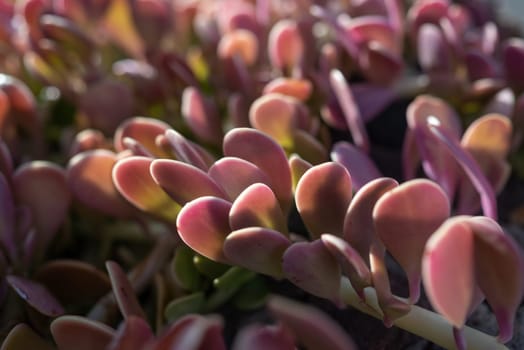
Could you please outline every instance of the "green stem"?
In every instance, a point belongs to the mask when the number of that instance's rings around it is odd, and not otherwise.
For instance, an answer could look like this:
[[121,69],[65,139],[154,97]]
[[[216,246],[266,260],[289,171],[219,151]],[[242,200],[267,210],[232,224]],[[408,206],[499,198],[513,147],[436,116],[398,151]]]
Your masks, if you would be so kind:
[[[451,324],[440,315],[436,313],[412,304],[410,313],[395,320],[393,324],[398,327],[428,340],[436,344],[449,350],[456,350],[456,346]],[[345,303],[367,314],[382,320],[382,315],[378,303],[375,290],[371,287],[365,288],[365,294],[366,302],[364,303],[358,296],[347,278],[342,278],[341,283],[341,296]],[[462,330],[467,346],[467,350],[509,350],[505,345],[501,343],[494,337],[469,327],[464,326]]]

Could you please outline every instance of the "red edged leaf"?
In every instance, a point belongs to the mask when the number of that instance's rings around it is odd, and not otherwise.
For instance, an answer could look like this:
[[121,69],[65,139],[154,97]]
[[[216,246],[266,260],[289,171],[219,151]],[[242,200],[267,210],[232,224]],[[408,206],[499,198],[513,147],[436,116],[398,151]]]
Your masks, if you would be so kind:
[[268,307],[278,320],[280,320],[295,336],[299,343],[309,349],[351,350],[357,349],[351,338],[347,334],[339,325],[325,314],[317,309],[311,306],[304,305],[294,301],[280,297],[274,296],[268,301]]
[[298,287],[312,294],[338,303],[340,299],[339,293],[341,273],[339,264],[322,242],[320,239],[312,242],[301,242],[293,244],[285,251],[282,262],[282,266],[285,277]]
[[475,286],[474,263],[474,241],[473,232],[464,220],[464,217],[457,217],[448,220],[431,236],[426,245],[422,261],[422,276],[425,290],[433,307],[447,319],[454,327],[459,328],[463,326],[473,301]]
[[204,196],[212,196],[227,199],[227,196],[219,185],[206,173],[193,165],[174,160],[164,159],[156,159],[151,164],[150,171],[154,181],[162,187],[172,199],[181,205],[183,205],[192,200]]
[[332,162],[328,162],[313,167],[305,172],[299,181],[296,188],[295,199],[297,208],[310,234],[313,239],[319,238],[321,234],[329,232],[338,235],[342,235],[344,218],[352,197],[351,178],[348,172],[342,165]]
[[93,150],[78,154],[72,158],[69,162],[66,175],[68,184],[73,196],[85,205],[110,215],[122,218],[128,218],[137,212],[133,208],[120,194],[117,190],[113,181],[112,174],[113,168],[117,161],[117,155],[110,151],[106,150]]
[[153,160],[152,158],[133,156],[119,160],[114,166],[112,174],[114,183],[121,195],[137,208],[162,219],[171,222],[175,221],[181,206],[170,198],[168,195],[153,179],[150,172],[150,167]]
[[231,231],[229,223],[229,214],[231,207],[231,203],[222,199],[214,197],[206,196],[194,200],[186,204],[182,209],[177,220],[177,226],[178,232],[182,240],[191,248],[200,254],[212,260],[225,263],[229,262],[224,254],[222,249],[225,238]]
[[433,182],[423,179],[418,179],[406,182],[384,194],[376,203],[373,211],[374,225],[378,236],[387,249],[406,272],[410,287],[410,301],[416,302],[419,297],[421,262],[425,245],[428,239],[450,215],[450,206],[448,198],[441,188]]
[[127,319],[132,316],[136,316],[141,318],[146,319],[145,313],[140,305],[134,290],[127,276],[120,266],[115,262],[109,261],[105,263],[111,282],[114,295],[120,310],[124,318]]
[[148,151],[156,157],[164,158],[170,156],[163,151],[164,150],[158,148],[155,142],[156,137],[163,134],[170,129],[169,125],[159,120],[150,118],[138,117],[128,119],[121,124],[115,132],[114,139],[114,147],[119,152],[127,149],[124,143],[124,138],[130,138],[135,140],[141,144]]
[[52,322],[50,328],[53,338],[59,349],[64,350],[81,350],[104,349],[109,345],[114,335],[115,331],[111,328],[102,323],[90,320],[84,317],[67,315],[59,317]]
[[244,190],[234,201],[229,214],[229,219],[230,225],[233,230],[237,230],[242,228],[258,226],[275,230],[287,235],[287,221],[273,192],[267,185],[260,183],[255,183]]

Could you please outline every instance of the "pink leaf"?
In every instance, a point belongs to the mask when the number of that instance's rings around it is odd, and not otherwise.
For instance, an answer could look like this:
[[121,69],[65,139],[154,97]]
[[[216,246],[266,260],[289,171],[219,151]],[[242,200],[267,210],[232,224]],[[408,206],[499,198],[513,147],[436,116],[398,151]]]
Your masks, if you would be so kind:
[[265,350],[269,349],[276,350],[294,350],[296,349],[292,335],[282,325],[274,326],[253,324],[243,328],[240,331],[236,336],[232,348],[234,350],[243,350],[247,349],[254,350]]
[[139,302],[131,284],[127,276],[120,266],[115,262],[109,260],[106,264],[114,295],[124,319],[127,319],[132,316],[136,316],[146,320],[146,316]]
[[121,151],[127,148],[124,143],[124,138],[128,137],[134,139],[142,145],[152,154],[157,157],[165,157],[168,155],[157,147],[155,143],[156,136],[163,134],[170,129],[169,125],[159,120],[150,118],[138,117],[128,119],[122,123],[115,132],[114,139],[114,146],[117,151]]
[[102,323],[90,320],[82,317],[65,315],[55,319],[51,324],[50,329],[54,340],[60,350],[81,350],[104,349],[109,345],[114,335],[115,331],[111,328]]
[[146,345],[154,339],[154,335],[151,330],[147,322],[142,318],[131,315],[121,325],[116,332],[111,343],[108,345],[107,350],[140,350],[144,349]]

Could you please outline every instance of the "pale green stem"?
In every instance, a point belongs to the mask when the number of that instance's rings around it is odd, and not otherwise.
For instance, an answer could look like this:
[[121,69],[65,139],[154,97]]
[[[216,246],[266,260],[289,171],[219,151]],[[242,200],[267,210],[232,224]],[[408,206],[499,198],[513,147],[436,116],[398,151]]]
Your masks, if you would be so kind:
[[[436,313],[412,304],[409,314],[395,320],[393,324],[398,327],[428,340],[436,344],[449,350],[457,350],[452,330],[452,325],[440,315]],[[347,278],[342,278],[341,283],[341,296],[344,302],[360,311],[379,319],[382,319],[382,313],[379,307],[376,295],[374,288],[369,287],[365,289],[366,304],[358,296]],[[494,337],[464,325],[463,332],[468,350],[509,350],[505,345],[501,343]]]

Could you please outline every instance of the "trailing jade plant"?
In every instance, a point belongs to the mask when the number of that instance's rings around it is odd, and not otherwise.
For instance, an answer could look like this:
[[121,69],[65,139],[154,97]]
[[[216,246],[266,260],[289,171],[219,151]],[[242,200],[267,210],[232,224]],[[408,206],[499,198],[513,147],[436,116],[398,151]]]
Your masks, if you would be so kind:
[[[487,0],[363,0],[359,1],[179,0],[0,0],[0,341],[2,350],[38,349],[159,349],[355,349],[368,341],[346,324],[344,316],[356,309],[360,318],[368,315],[448,349],[505,349],[520,325],[515,321],[524,296],[524,255],[517,241],[506,232],[509,214],[496,197],[521,182],[524,94],[524,40],[517,31],[499,22],[493,3]],[[498,327],[498,334],[481,332],[466,325],[481,304],[487,305]]]

